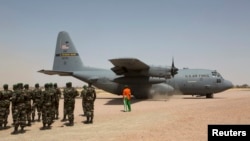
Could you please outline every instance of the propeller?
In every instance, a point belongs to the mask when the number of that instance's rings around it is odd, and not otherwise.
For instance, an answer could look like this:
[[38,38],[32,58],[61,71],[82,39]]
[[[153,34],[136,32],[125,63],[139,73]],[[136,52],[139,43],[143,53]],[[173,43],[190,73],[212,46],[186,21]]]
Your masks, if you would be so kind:
[[171,70],[171,75],[173,78],[175,74],[176,75],[178,72],[178,68],[175,67],[174,63],[174,59],[172,57],[172,64],[170,72]]

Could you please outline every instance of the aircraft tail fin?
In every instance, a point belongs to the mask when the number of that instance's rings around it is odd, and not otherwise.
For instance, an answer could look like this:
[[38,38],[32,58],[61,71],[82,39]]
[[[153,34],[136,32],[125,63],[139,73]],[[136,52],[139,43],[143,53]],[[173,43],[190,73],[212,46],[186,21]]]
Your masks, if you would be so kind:
[[64,31],[60,31],[58,35],[57,40],[55,52],[53,68],[54,71],[59,71],[70,72],[83,70],[84,67],[78,52],[77,51],[68,33]]

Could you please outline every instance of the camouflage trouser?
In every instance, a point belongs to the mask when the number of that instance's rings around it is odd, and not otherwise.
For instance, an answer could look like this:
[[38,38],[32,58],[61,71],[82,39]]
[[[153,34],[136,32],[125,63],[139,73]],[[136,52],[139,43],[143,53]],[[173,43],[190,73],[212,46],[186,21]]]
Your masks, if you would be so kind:
[[43,124],[50,124],[48,125],[52,124],[53,120],[52,115],[52,110],[53,110],[51,105],[45,105],[47,104],[43,105],[42,112],[42,116]]
[[86,112],[87,116],[92,117],[94,116],[94,103],[92,101],[88,101],[84,104],[86,104]]
[[26,113],[27,119],[30,123],[31,119],[31,114],[32,112],[31,103],[26,103]]
[[26,109],[25,105],[19,105],[15,107],[14,110],[13,119],[14,117],[14,123],[15,127],[22,126],[20,127],[25,127],[26,125],[26,117],[27,117],[26,113]]
[[51,108],[51,116],[54,121],[55,117],[55,104],[54,102]]
[[53,121],[52,118],[53,120],[52,115],[52,106],[50,105],[45,105],[47,104],[43,105],[42,112],[42,118],[43,124],[50,124],[48,125],[52,124]]
[[6,109],[4,107],[0,107],[0,123],[1,127],[2,125],[5,121],[5,113]]
[[8,117],[10,110],[9,111],[9,106],[7,105],[3,105],[5,106],[0,106],[0,125],[5,124],[5,126],[8,122]]
[[65,119],[67,114],[66,105],[66,101],[64,99],[63,111],[64,117]]
[[75,102],[67,102],[66,104],[65,111],[66,109],[66,113],[68,116],[68,120],[71,122],[75,121],[74,120],[74,112]]
[[59,101],[58,99],[55,103],[55,116],[58,117],[59,113]]
[[86,114],[86,103],[83,99],[82,101],[82,105],[83,113]]
[[11,105],[11,109],[12,115],[13,123],[14,125],[14,117],[15,105],[14,107],[12,103]]
[[37,102],[33,103],[32,108],[32,116],[34,119],[35,115],[36,110],[37,111],[39,118],[41,114],[41,106],[37,103],[39,102],[35,103]]

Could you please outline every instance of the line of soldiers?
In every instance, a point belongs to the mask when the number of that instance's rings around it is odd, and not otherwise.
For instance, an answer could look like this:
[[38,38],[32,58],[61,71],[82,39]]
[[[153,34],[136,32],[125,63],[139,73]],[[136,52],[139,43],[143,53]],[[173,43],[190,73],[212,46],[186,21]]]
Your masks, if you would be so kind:
[[[36,113],[37,113],[38,117],[37,121],[40,122],[42,117],[43,129],[50,128],[55,119],[58,119],[59,113],[59,100],[62,94],[60,89],[58,88],[56,83],[52,84],[53,83],[47,83],[43,86],[46,89],[42,90],[37,82],[34,89],[30,91],[28,83],[24,85],[21,83],[17,84],[13,85],[13,91],[8,89],[8,85],[6,84],[3,85],[4,90],[0,92],[0,129],[6,128],[8,121],[8,116],[10,112],[10,103],[12,104],[11,108],[14,130],[12,134],[18,133],[18,127],[22,128],[20,132],[24,132],[24,126],[31,126],[31,122],[34,122]],[[73,126],[74,122],[74,116],[75,98],[79,95],[76,89],[72,87],[72,82],[66,83],[66,87],[63,91],[64,101],[64,113],[62,121],[66,121],[66,116],[68,116],[68,121],[69,121],[68,125]],[[90,82],[88,86],[84,85],[81,95],[83,104],[82,103],[84,114],[87,118],[86,123],[93,123],[94,111],[94,102],[96,98],[96,93],[94,87],[93,88]]]
[[19,133],[18,132],[18,128],[20,127],[21,128],[21,132],[24,132],[24,127],[27,126],[31,126],[31,122],[36,120],[35,119],[35,113],[37,110],[38,120],[39,122],[41,119],[41,114],[42,116],[43,123],[43,127],[44,129],[47,123],[48,127],[53,123],[53,119],[58,119],[59,98],[60,98],[61,92],[56,83],[55,84],[49,83],[45,84],[45,89],[43,92],[39,87],[39,83],[35,84],[35,88],[34,90],[30,90],[28,84],[23,85],[23,83],[19,83],[14,85],[13,86],[13,91],[9,90],[7,84],[4,84],[4,90],[0,92],[0,128],[6,128],[8,121],[8,116],[10,112],[10,103],[12,104],[11,107],[12,116],[14,128],[13,134]]

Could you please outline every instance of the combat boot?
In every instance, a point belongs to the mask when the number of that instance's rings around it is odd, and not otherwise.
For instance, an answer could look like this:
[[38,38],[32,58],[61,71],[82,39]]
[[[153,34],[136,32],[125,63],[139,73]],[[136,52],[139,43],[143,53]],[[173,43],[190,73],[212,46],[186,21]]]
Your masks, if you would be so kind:
[[38,122],[42,121],[40,120],[41,114],[38,114]]
[[24,126],[21,126],[21,133],[24,133]]
[[58,115],[57,113],[55,119],[58,119]]
[[72,120],[70,120],[68,125],[71,126],[75,125],[74,124]]
[[13,125],[15,125],[16,120],[13,120],[12,126]]
[[17,134],[18,132],[18,127],[15,127],[13,132],[10,133],[12,134]]
[[52,125],[51,121],[50,124],[49,122],[47,128],[50,129],[51,127],[51,123]]
[[87,120],[83,122],[86,124],[87,124],[91,121],[89,121],[89,116],[87,116]]
[[63,119],[60,121],[66,121],[66,115],[64,115]]
[[52,114],[51,119],[54,120],[55,120],[55,114]]
[[90,119],[89,123],[91,123],[92,125],[93,121],[93,115]]
[[35,115],[32,114],[32,122],[35,122]]
[[45,129],[46,127],[46,123],[43,123],[43,125],[42,129]]
[[31,121],[29,120],[27,124],[27,126],[31,126]]

